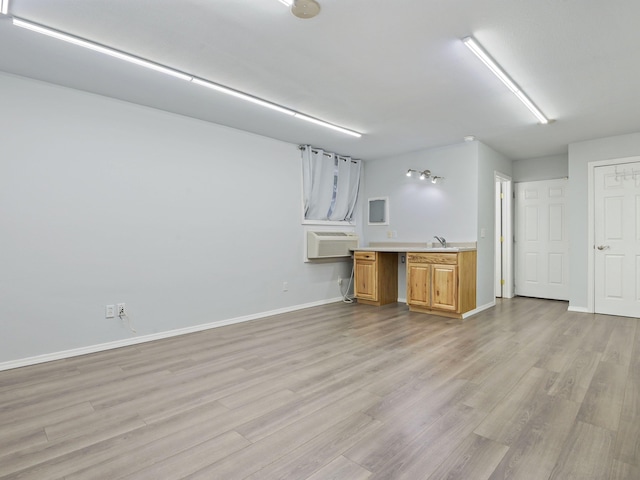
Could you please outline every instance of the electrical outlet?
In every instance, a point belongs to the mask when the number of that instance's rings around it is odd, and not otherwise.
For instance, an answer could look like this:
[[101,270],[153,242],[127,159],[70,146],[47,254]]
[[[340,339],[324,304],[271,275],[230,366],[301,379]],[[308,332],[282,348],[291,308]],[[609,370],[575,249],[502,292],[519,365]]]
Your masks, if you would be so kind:
[[283,282],[283,284],[282,288],[283,292],[289,291],[288,290],[288,282],[284,281],[286,282]]
[[125,303],[120,303],[116,305],[116,308],[117,314],[119,317],[126,316],[126,310]]
[[343,280],[341,277],[338,277],[337,284],[338,282],[338,286],[342,286]]
[[105,310],[105,318],[114,318],[115,316],[115,305],[106,305]]

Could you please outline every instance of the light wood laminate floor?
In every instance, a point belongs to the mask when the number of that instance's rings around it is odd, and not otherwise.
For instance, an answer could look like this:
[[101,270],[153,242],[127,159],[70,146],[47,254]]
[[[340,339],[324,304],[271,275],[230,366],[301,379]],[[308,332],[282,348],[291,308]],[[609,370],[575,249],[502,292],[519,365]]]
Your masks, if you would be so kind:
[[394,304],[379,308],[362,305],[333,304],[160,341],[0,373],[0,479],[274,479],[313,480],[416,479],[640,480],[640,330],[637,319],[567,312],[567,303],[516,297],[461,323],[408,311],[406,305]]

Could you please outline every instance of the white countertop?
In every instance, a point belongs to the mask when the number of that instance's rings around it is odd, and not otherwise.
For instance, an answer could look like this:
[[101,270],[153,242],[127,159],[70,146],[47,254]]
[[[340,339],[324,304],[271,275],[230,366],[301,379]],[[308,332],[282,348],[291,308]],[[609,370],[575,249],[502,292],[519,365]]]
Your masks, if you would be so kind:
[[360,247],[352,249],[353,251],[403,253],[409,252],[424,253],[453,253],[465,251],[472,251],[477,249],[477,242],[451,242],[447,248],[439,246],[433,246],[426,243],[412,243],[390,242],[371,242],[369,246],[365,247]]
[[424,253],[454,253],[464,251],[472,251],[477,249],[474,247],[449,247],[445,248],[439,247],[440,248],[432,247],[382,247],[359,247],[351,250],[354,251],[384,252],[399,253],[407,252]]

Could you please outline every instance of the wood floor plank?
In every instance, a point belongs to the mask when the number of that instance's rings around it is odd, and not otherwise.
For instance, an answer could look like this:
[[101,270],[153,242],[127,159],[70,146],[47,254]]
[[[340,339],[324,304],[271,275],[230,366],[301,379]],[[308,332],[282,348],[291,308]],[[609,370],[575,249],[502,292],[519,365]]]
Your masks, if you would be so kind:
[[[140,421],[136,416],[124,419],[120,419],[118,423],[106,429],[92,430],[81,434],[68,442],[39,444],[15,452],[0,458],[0,478],[5,479],[30,478],[57,478],[72,472],[78,467],[77,458],[81,458],[86,462],[93,462],[108,450],[111,443],[130,434],[140,428]],[[86,455],[90,452],[95,455]]]
[[359,440],[370,435],[382,424],[371,417],[360,412],[356,412],[348,418],[317,435],[312,439],[246,478],[250,480],[271,480],[291,478],[307,478],[330,463],[330,460],[334,458]]
[[442,416],[436,409],[425,409],[419,407],[404,411],[396,417],[388,418],[375,434],[363,439],[344,452],[344,456],[362,466],[370,472],[380,468],[407,447],[423,431]]
[[318,470],[305,480],[343,480],[347,479],[352,480],[365,480],[369,478],[372,473],[342,456],[339,456],[328,464]]
[[632,359],[634,340],[637,322],[627,321],[615,327],[611,335],[602,356],[602,361],[614,363],[621,365],[628,366]]
[[[295,400],[275,410],[237,426],[235,430],[253,442],[260,440],[297,421],[329,405],[347,403],[345,399],[357,393],[358,389],[349,384],[337,388],[331,388],[312,397],[302,397],[296,396]],[[372,403],[379,401],[379,397],[364,391],[362,398],[369,398],[362,405],[362,410]]]
[[487,412],[493,409],[512,389],[517,383],[536,363],[538,359],[532,356],[518,354],[509,359],[506,365],[500,365],[495,367],[485,381],[463,401],[464,404]]
[[579,407],[578,403],[558,397],[546,396],[545,401],[520,435],[516,441],[512,443],[509,449],[490,477],[490,480],[548,480],[568,436],[575,422]]
[[379,468],[374,470],[371,479],[382,480],[413,480],[421,478],[425,478],[434,473],[446,458],[453,453],[480,422],[484,414],[470,407],[458,405],[448,410],[445,414],[416,436],[410,444]]
[[230,431],[217,436],[209,424],[205,423],[180,431],[172,435],[158,438],[138,448],[133,452],[120,450],[112,451],[113,455],[101,462],[92,464],[87,467],[66,475],[64,480],[79,480],[105,478],[112,480],[123,478],[179,478],[225,457],[245,447],[251,443],[235,432]]
[[[139,480],[178,479],[195,472],[247,446],[251,443],[235,432],[230,431],[179,452],[163,457],[158,461],[154,461],[152,465],[138,469],[127,475],[118,478],[130,480]],[[109,477],[113,480],[117,477]],[[136,468],[142,467],[139,464]],[[73,477],[67,477],[69,480]]]
[[271,435],[258,441],[238,452],[228,456],[224,459],[185,478],[192,480],[199,479],[206,480],[214,478],[222,478],[226,480],[243,479],[261,469],[304,444],[323,432],[379,400],[379,398],[365,391],[358,391],[340,401],[332,403],[301,418],[276,431]]
[[627,366],[604,362],[600,362],[596,370],[585,396],[577,418],[580,421],[612,430],[617,431],[624,399],[628,370]]
[[615,459],[612,464],[611,473],[609,477],[610,480],[635,480],[640,479],[640,467],[634,466],[621,462]]
[[[3,439],[8,439],[15,435],[19,435],[25,432],[41,431],[44,435],[45,428],[54,424],[93,413],[95,411],[89,402],[83,402],[49,412],[45,412],[25,418],[21,416],[16,416],[13,421],[1,424],[0,429]],[[6,448],[10,442],[0,442],[0,458],[4,453]]]
[[2,443],[0,446],[0,457],[10,455],[10,454],[36,446],[43,446],[47,445],[48,441],[47,437],[43,429],[39,428],[31,430],[22,430],[9,434],[2,431]]
[[488,479],[504,456],[510,447],[477,435],[471,433],[456,450],[449,455],[433,474],[428,477],[428,480],[448,480],[453,478],[462,479],[484,480]]
[[474,432],[474,433],[506,445],[512,445],[527,427],[532,418],[536,415],[542,406],[546,404],[546,387],[555,374],[538,368],[532,368],[523,376],[509,393],[506,398],[491,411]]
[[573,349],[569,354],[573,357],[567,368],[560,372],[556,380],[549,390],[549,394],[570,400],[578,403],[582,402],[597,368],[602,354],[595,352],[584,351],[580,349]]
[[615,458],[625,463],[640,467],[640,368],[630,368],[630,373],[626,385],[624,399],[621,411],[619,428],[616,439]]
[[578,421],[568,438],[553,470],[549,480],[599,480],[607,477],[610,473],[613,456],[614,433],[607,429]]

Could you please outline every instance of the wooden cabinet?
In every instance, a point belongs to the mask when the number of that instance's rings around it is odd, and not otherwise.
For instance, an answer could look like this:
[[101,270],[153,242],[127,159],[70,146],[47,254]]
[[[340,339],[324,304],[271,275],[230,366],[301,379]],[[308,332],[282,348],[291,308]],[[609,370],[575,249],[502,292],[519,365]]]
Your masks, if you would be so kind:
[[407,257],[407,302],[411,311],[415,311],[459,318],[465,313],[476,308],[476,265],[477,255],[475,250],[451,253],[416,253],[408,252]]
[[381,306],[385,304],[397,302],[397,292],[398,288],[397,273],[398,269],[397,262],[397,253],[356,251],[354,254],[354,293],[359,303]]

